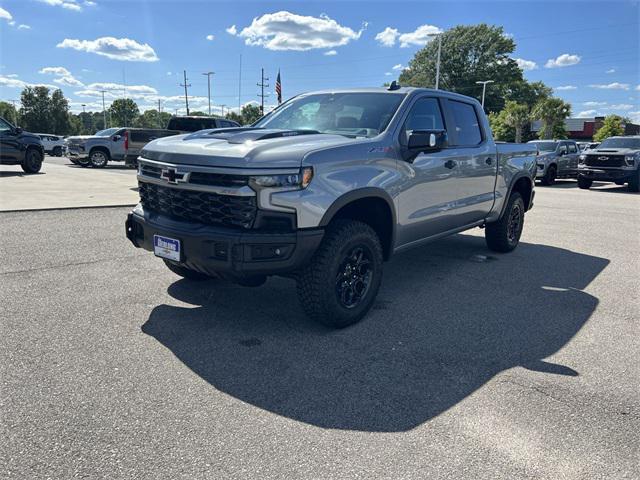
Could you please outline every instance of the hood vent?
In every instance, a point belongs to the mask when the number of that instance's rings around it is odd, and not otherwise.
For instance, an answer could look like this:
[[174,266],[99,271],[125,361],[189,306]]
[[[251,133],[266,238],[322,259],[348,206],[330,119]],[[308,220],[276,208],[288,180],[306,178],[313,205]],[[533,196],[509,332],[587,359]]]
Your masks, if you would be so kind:
[[219,139],[226,140],[230,143],[235,144],[241,144],[247,141],[256,141],[279,138],[305,135],[318,134],[319,132],[315,130],[295,130],[269,129],[246,127],[235,128],[208,130],[200,131],[185,137],[184,140],[199,139]]

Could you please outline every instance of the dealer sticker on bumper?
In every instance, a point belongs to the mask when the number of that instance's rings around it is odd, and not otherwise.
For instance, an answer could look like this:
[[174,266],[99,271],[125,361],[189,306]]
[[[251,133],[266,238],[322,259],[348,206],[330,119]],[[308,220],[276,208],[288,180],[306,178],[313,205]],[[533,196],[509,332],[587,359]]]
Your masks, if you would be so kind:
[[180,261],[181,257],[180,253],[181,247],[180,241],[175,239],[170,238],[158,235],[154,235],[154,253],[156,256],[176,261]]

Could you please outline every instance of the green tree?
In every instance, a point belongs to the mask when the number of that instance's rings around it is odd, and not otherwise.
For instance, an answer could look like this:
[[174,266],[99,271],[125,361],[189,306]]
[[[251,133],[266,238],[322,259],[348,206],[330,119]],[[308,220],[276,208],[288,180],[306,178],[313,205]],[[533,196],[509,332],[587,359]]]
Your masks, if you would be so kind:
[[207,114],[201,111],[192,111],[188,114],[191,116],[207,116]]
[[564,128],[564,120],[571,115],[571,105],[558,98],[544,98],[535,105],[532,111],[532,118],[538,119],[542,122],[542,126],[539,132],[540,139],[566,138],[566,132]]
[[490,112],[488,116],[494,139],[500,141],[511,142],[515,141],[515,129],[511,126],[510,126],[505,118],[506,112],[503,110],[499,112]]
[[0,117],[2,117],[8,121],[17,125],[19,123],[18,112],[16,108],[12,104],[8,102],[0,101]]
[[162,112],[161,111],[159,115],[157,109],[149,109],[142,113],[135,121],[134,126],[144,128],[166,128],[166,127],[171,116],[171,114],[167,112]]
[[258,105],[249,103],[243,106],[241,110],[241,114],[242,120],[241,125],[249,125],[253,123],[263,116],[261,114],[260,108]]
[[609,137],[614,136],[624,135],[625,129],[623,125],[624,119],[617,115],[610,115],[606,116],[601,127],[596,131],[592,139],[597,142],[601,142],[605,139]]
[[111,125],[117,127],[124,127],[134,125],[140,112],[138,106],[134,100],[127,98],[121,98],[113,101],[109,108],[109,112],[111,115],[112,120]]
[[69,135],[83,135],[83,125],[81,120],[79,116],[70,112],[68,115],[69,129]]
[[50,113],[50,106],[49,88],[42,86],[26,87],[21,93],[21,105],[20,114],[22,126],[29,131],[39,133],[53,133],[53,129],[54,125]]
[[70,133],[69,114],[69,103],[60,89],[56,89],[51,96],[49,110],[50,120],[52,123],[52,128],[51,132],[61,135],[66,135]]
[[[504,35],[503,28],[484,24],[466,26],[457,26],[446,31],[441,34],[442,49],[439,88],[480,98],[482,93],[482,86],[476,85],[476,81],[492,80],[496,82],[487,86],[485,100],[486,111],[498,111],[502,109],[506,97],[513,89],[513,85],[524,82],[522,71],[510,56],[515,49],[514,40]],[[400,83],[404,85],[426,87],[433,87],[435,83],[438,41],[432,41],[419,51],[399,77]]]
[[224,116],[228,119],[237,122],[242,125],[243,124],[243,120],[241,115],[235,112],[229,112]]
[[504,120],[508,126],[514,128],[514,141],[519,144],[522,140],[522,136],[523,128],[530,123],[530,112],[527,105],[518,103],[513,101],[507,101],[504,108],[501,113],[504,113]]

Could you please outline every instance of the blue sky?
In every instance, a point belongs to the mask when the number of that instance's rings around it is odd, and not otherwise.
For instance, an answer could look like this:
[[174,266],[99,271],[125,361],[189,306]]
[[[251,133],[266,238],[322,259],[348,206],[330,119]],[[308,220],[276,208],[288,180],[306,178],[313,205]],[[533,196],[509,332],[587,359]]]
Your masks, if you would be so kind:
[[541,80],[556,89],[554,93],[572,104],[574,117],[614,113],[627,115],[640,122],[639,21],[640,8],[637,1],[536,2],[532,1],[474,2],[327,1],[249,2],[177,1],[47,0],[0,0],[0,100],[17,100],[24,84],[46,84],[60,87],[71,102],[72,110],[101,110],[100,90],[107,89],[107,101],[124,95],[123,85],[127,84],[127,95],[136,99],[142,110],[156,105],[159,98],[165,111],[184,110],[182,71],[187,70],[191,108],[207,111],[207,81],[201,72],[212,71],[212,101],[218,114],[222,104],[237,108],[240,54],[242,58],[242,104],[257,100],[261,66],[270,79],[268,104],[274,104],[273,83],[280,67],[285,98],[306,91],[331,87],[378,86],[395,78],[426,40],[425,34],[458,25],[484,22],[502,26],[518,45],[513,57],[519,59],[529,80]]

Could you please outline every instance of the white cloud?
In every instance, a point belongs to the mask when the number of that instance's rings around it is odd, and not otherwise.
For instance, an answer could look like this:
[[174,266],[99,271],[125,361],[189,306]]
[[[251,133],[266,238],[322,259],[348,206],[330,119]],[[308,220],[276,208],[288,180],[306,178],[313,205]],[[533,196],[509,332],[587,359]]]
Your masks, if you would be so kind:
[[630,86],[629,84],[624,83],[612,82],[614,83],[606,84],[593,84],[589,85],[590,87],[600,89],[612,89],[629,90]]
[[640,91],[640,85],[637,85],[635,88],[636,91]]
[[32,27],[26,24],[21,24],[17,27],[19,31],[20,30],[28,30]]
[[640,123],[640,111],[631,111],[633,112],[628,112],[628,116],[629,116],[633,123]]
[[141,44],[133,40],[126,38],[102,37],[94,40],[65,39],[56,46],[59,48],[71,48],[79,51],[83,51],[100,55],[116,60],[127,61],[154,62],[159,60],[153,48],[147,44]]
[[146,85],[126,85],[115,83],[93,83],[88,85],[82,90],[74,92],[78,97],[102,97],[102,90],[105,90],[105,98],[120,98],[124,96],[126,91],[126,98],[157,101],[158,95],[158,91],[153,87]]
[[610,69],[605,72],[608,74],[616,73],[615,72],[617,71],[613,68]]
[[213,41],[215,39],[215,35],[211,34],[210,34],[206,36],[206,39],[209,41]]
[[383,31],[378,33],[375,38],[382,46],[391,47],[396,43],[396,39],[400,34],[396,28],[386,27]]
[[631,104],[613,104],[608,107],[612,110],[631,110],[635,106]]
[[337,51],[335,50],[329,50],[325,52],[324,51],[323,55],[328,56],[333,56],[337,55]]
[[61,76],[63,77],[56,78],[52,81],[60,85],[74,87],[80,87],[84,86],[84,84],[73,76]]
[[[58,6],[68,10],[77,11],[82,11],[82,5],[76,0],[38,0],[42,3],[45,3],[52,6]],[[89,2],[84,2],[84,5],[91,6],[95,5],[95,2]]]
[[430,25],[421,25],[414,32],[404,33],[399,36],[400,47],[405,48],[412,45],[419,46],[425,46],[433,37],[430,35],[442,33],[442,30],[437,27]]
[[242,29],[239,35],[244,38],[247,45],[263,47],[270,50],[287,50],[304,51],[312,49],[328,48],[347,45],[350,41],[360,39],[363,29],[357,32],[348,27],[340,25],[334,20],[325,15],[317,17],[297,15],[287,11],[281,11],[271,14],[267,14],[254,18],[251,25]]
[[45,67],[41,69],[38,73],[43,74],[50,74],[52,75],[67,76],[72,74],[66,68],[62,67]]
[[235,24],[224,30],[227,32],[227,33],[234,36],[237,35],[237,29]]
[[41,83],[32,83],[23,81],[19,79],[17,75],[12,74],[10,75],[0,75],[0,86],[11,88],[15,88],[22,89],[28,86],[33,87],[40,86],[44,86],[50,89],[56,89],[60,87],[54,85]]
[[565,54],[567,53],[559,55],[556,59],[549,59],[545,65],[545,68],[557,68],[569,66],[577,64],[581,61],[581,57],[579,55],[571,54]]
[[593,117],[597,114],[597,110],[585,110],[587,111],[582,111],[578,113],[577,117],[582,118],[586,118]]
[[392,74],[392,72],[385,72],[385,74],[383,75],[387,76],[391,76]]
[[537,63],[533,61],[519,58],[514,58],[514,59],[519,67],[524,71],[528,71],[537,69],[538,67]]
[[590,107],[595,107],[607,105],[607,102],[591,101],[586,101],[588,102],[583,102],[583,105]]
[[397,64],[392,67],[392,70],[398,71],[399,70],[403,70],[405,67],[401,64]]
[[562,86],[554,87],[554,89],[559,91],[570,90],[576,90],[577,88],[576,86],[570,85],[564,85],[566,86]]
[[0,7],[0,19],[2,19],[6,20],[10,22],[13,18],[11,14],[6,10],[4,8]]

